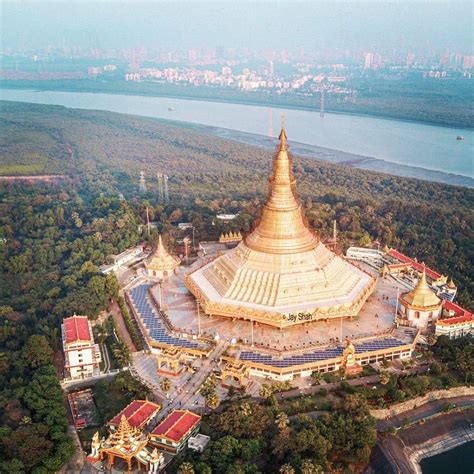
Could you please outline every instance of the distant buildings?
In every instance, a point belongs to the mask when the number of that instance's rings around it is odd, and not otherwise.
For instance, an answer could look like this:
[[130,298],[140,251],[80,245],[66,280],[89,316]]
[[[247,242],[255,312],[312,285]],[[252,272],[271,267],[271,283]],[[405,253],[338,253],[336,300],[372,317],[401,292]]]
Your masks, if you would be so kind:
[[64,319],[62,326],[62,338],[64,358],[64,369],[66,377],[74,379],[79,379],[89,377],[100,373],[99,364],[101,361],[101,355],[99,347],[96,343],[95,345],[90,323],[87,316],[74,316]]

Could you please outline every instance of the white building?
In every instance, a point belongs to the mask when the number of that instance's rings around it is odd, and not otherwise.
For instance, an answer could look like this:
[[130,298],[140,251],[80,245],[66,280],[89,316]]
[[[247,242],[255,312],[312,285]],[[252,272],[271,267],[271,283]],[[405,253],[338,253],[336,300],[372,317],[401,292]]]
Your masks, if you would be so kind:
[[108,265],[102,265],[100,268],[101,272],[104,274],[108,273],[112,271],[114,272],[118,270],[120,266],[126,265],[126,264],[139,261],[145,257],[144,252],[144,248],[142,244],[140,244],[119,254],[110,256],[113,262],[112,264]]
[[444,335],[449,337],[450,339],[454,339],[465,336],[470,334],[474,334],[474,322],[472,313],[466,310],[455,303],[446,300],[443,305],[443,310],[442,317],[437,320],[435,327],[435,334],[438,336]]
[[62,329],[62,337],[64,357],[64,366],[66,377],[77,379],[89,377],[100,372],[99,365],[101,361],[101,356],[99,347],[94,341],[91,327],[87,316],[77,316],[75,315],[63,320]]
[[366,248],[358,247],[349,247],[346,253],[346,258],[353,260],[361,261],[378,267],[382,265],[383,261],[383,252],[375,249]]

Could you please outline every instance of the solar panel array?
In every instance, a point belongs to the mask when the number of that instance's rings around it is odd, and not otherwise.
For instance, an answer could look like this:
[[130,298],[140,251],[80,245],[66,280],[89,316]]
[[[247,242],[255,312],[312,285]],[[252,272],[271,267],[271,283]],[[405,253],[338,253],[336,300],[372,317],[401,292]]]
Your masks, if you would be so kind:
[[[342,356],[344,348],[340,346],[316,351],[279,358],[266,354],[249,351],[242,351],[240,355],[241,360],[254,362],[278,368],[284,368],[326,360]],[[408,343],[396,338],[391,337],[389,338],[377,339],[363,342],[359,344],[354,344],[357,353],[371,352],[405,345]]]
[[149,283],[135,287],[129,291],[129,296],[151,339],[157,342],[180,347],[189,348],[203,348],[202,345],[195,341],[190,341],[184,338],[177,337],[170,334],[165,324],[150,300],[150,296],[148,295]]

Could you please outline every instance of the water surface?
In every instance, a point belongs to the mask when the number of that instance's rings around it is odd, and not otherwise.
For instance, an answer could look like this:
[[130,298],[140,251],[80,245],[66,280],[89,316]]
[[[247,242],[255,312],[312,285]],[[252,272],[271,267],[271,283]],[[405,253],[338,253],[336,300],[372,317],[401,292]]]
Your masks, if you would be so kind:
[[[0,98],[6,100],[58,105],[84,109],[94,109],[201,124],[262,135],[277,134],[280,126],[281,114],[285,115],[285,124],[290,140],[347,152],[406,165],[474,177],[474,131],[364,116],[326,113],[322,119],[318,112],[289,109],[282,109],[248,105],[157,97],[114,94],[0,89]],[[463,136],[465,140],[457,140],[456,136]]]
[[420,463],[423,474],[474,474],[474,441],[471,441],[446,452],[430,457],[422,459]]

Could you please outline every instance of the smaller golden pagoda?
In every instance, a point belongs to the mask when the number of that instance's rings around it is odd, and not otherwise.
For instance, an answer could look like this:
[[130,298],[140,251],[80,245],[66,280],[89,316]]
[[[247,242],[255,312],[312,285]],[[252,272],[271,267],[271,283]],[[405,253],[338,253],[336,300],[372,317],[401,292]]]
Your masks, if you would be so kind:
[[180,259],[177,257],[170,254],[164,246],[161,235],[160,234],[157,248],[150,258],[145,262],[145,266],[148,276],[153,278],[164,279],[175,273],[180,264]]
[[433,290],[429,286],[426,277],[426,272],[427,271],[423,270],[422,275],[416,287],[412,291],[402,294],[401,301],[407,306],[411,308],[418,309],[425,309],[431,307],[436,307],[441,304],[441,300],[436,295]]
[[425,328],[439,317],[442,307],[442,301],[429,286],[427,282],[425,269],[424,268],[421,277],[418,283],[414,289],[401,295],[399,299],[400,307],[401,319],[398,321],[402,324],[419,328]]
[[453,290],[457,288],[452,278],[451,277],[447,285],[448,288]]

